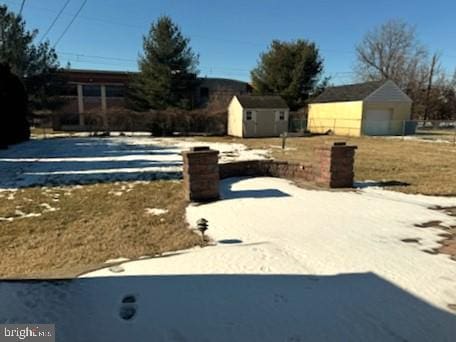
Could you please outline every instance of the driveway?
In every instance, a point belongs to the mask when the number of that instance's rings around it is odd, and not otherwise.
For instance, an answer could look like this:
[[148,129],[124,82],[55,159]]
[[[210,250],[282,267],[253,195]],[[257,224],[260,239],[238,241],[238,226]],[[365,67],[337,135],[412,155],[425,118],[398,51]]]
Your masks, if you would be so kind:
[[[187,287],[183,290],[194,304],[190,304],[186,301],[174,307],[173,311],[183,304],[190,320],[196,324],[193,314],[207,321],[207,325],[220,333],[216,340],[289,341],[324,340],[371,341],[452,341],[456,335],[456,317],[453,310],[456,299],[456,262],[445,255],[429,254],[437,247],[443,231],[435,228],[419,228],[414,225],[439,219],[444,226],[456,225],[456,219],[428,207],[438,205],[445,206],[456,205],[456,199],[403,194],[372,188],[355,191],[317,191],[298,188],[286,180],[271,178],[240,179],[222,180],[221,189],[223,200],[208,204],[188,206],[187,219],[193,226],[201,216],[209,221],[208,234],[214,239],[214,246],[183,251],[163,257],[123,263],[114,273],[108,268],[85,275],[89,277],[118,276],[124,281],[132,276],[149,277],[179,275],[186,275]],[[189,328],[184,335],[191,340],[214,340],[203,332]],[[196,312],[198,306],[196,298],[201,299],[204,310]],[[153,302],[147,302],[146,307],[153,306]]]

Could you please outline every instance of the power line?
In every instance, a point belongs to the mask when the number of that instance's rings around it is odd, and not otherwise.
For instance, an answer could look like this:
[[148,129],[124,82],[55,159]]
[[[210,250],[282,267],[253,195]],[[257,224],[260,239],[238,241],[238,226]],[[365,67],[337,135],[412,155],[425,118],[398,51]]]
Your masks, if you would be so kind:
[[[69,61],[79,64],[85,64],[100,65],[122,67],[132,70],[132,63],[137,63],[137,60],[132,58],[123,58],[107,56],[93,55],[89,55],[72,52],[56,51],[61,55],[70,56]],[[224,74],[232,76],[249,76],[251,70],[249,69],[221,67],[206,65],[200,65],[202,75],[203,74],[211,74],[219,72],[223,72]],[[354,71],[331,71],[326,74],[333,80],[352,80],[355,73]],[[94,59],[99,61],[91,61],[87,59]],[[119,63],[114,63],[110,61],[121,62]],[[82,61],[80,58],[86,59]]]
[[64,30],[60,37],[57,40],[54,45],[54,49],[60,41],[64,36],[73,23],[81,12],[87,2],[87,0],[84,0],[77,12],[75,14],[70,22]]
[[67,52],[57,51],[59,54],[80,57],[92,58],[110,60],[122,61],[133,62],[137,62],[137,60],[135,59],[124,58],[112,57],[105,56],[91,55],[84,55],[86,54]]
[[24,8],[25,2],[25,0],[22,0],[21,6],[19,12],[19,17],[22,13]]
[[63,12],[70,2],[72,0],[67,0],[64,5],[60,10],[48,28],[42,37],[40,41],[41,43],[47,35],[51,30],[56,23],[58,19],[59,19]]
[[[73,56],[77,58],[77,62],[86,63],[92,63],[91,61],[82,61],[78,59],[78,58],[82,57],[83,58],[89,58],[105,60],[110,60],[124,62],[132,62],[136,63],[138,59],[126,58],[122,58],[106,56],[92,55],[87,55],[78,53],[59,51],[56,52],[59,54],[64,55]],[[250,69],[235,68],[225,67],[217,67],[205,65],[200,65],[201,68],[208,69],[223,70],[227,71],[250,72]],[[103,64],[101,63],[93,63],[95,64]],[[120,64],[115,64],[118,65],[122,65]]]
[[[231,44],[236,44],[249,45],[257,47],[265,47],[265,44],[263,44],[253,41],[230,39],[219,36],[211,36],[196,34],[190,34],[189,36],[193,39],[201,39],[214,41],[226,43]],[[141,25],[136,25],[109,19],[103,19],[87,16],[79,16],[82,20],[94,21],[104,23],[109,25],[143,29],[144,27]],[[354,52],[345,50],[336,50],[332,49],[320,48],[321,52],[334,53],[352,54]],[[52,9],[38,6],[33,6],[33,8],[46,11],[53,12],[58,12]],[[11,2],[18,1],[20,0],[4,0],[7,2]],[[267,42],[266,46],[270,44]]]

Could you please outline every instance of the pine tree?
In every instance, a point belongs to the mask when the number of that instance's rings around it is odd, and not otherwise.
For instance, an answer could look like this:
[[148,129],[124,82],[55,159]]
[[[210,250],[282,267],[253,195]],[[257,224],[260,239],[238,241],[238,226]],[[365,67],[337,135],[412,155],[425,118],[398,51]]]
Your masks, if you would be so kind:
[[270,50],[260,55],[260,60],[257,67],[251,72],[251,76],[254,89],[257,94],[267,95],[268,94],[278,94],[286,100],[291,109],[295,110],[305,105],[308,99],[317,92],[321,90],[322,85],[326,84],[327,79],[321,82],[320,78],[323,71],[323,60],[320,55],[318,49],[313,42],[299,39],[293,42],[283,42],[274,40],[271,45]]
[[177,107],[187,109],[191,108],[194,89],[197,85],[197,72],[198,56],[194,54],[189,44],[189,39],[183,36],[178,26],[167,16],[163,16],[152,24],[148,35],[143,37],[143,53],[139,61],[140,73],[132,78],[127,94],[127,105],[134,110],[163,109],[170,107]]
[[7,5],[0,5],[0,63],[6,64],[10,67],[12,72],[22,79],[26,86],[29,96],[29,100],[31,109],[56,109],[62,102],[59,92],[65,81],[57,72],[59,68],[58,57],[55,51],[50,45],[48,41],[37,44],[33,43],[38,33],[38,30],[29,31],[26,29],[24,20],[19,16],[8,10]]

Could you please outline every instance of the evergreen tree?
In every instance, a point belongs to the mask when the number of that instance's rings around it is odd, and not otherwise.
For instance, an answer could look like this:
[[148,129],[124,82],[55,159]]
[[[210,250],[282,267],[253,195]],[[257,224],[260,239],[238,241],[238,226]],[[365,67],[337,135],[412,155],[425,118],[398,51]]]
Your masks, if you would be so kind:
[[6,5],[0,5],[0,63],[9,65],[11,71],[22,79],[26,86],[29,96],[29,100],[31,109],[56,109],[62,102],[59,92],[65,81],[57,72],[59,67],[57,54],[47,41],[38,44],[34,44],[34,40],[38,34],[38,30],[28,31],[25,26],[25,23],[21,16],[9,11]]
[[178,26],[167,16],[163,16],[153,23],[148,35],[143,38],[143,53],[139,61],[140,73],[132,78],[127,94],[127,105],[134,110],[163,109],[170,107],[177,107],[187,109],[191,108],[194,89],[197,85],[197,72],[198,56],[194,54],[189,44],[189,39],[183,36]]
[[273,41],[269,50],[260,56],[260,60],[257,67],[250,72],[255,93],[263,95],[272,94],[278,94],[284,98],[293,111],[304,106],[309,98],[321,90],[327,80],[321,82],[321,75],[323,71],[323,60],[315,43],[300,39],[292,42]]

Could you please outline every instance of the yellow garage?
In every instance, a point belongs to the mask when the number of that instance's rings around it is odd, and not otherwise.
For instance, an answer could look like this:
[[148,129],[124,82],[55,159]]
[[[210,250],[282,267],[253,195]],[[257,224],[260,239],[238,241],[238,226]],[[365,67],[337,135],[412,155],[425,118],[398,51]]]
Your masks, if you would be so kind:
[[412,100],[391,80],[372,82],[332,87],[328,88],[309,105],[307,128],[313,133],[325,133],[332,132],[337,135],[359,136],[364,135],[401,135],[406,125],[406,121],[410,120]]

